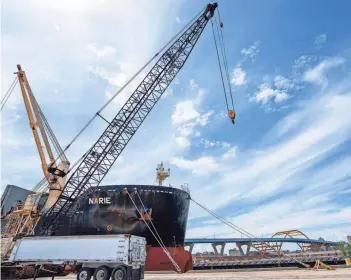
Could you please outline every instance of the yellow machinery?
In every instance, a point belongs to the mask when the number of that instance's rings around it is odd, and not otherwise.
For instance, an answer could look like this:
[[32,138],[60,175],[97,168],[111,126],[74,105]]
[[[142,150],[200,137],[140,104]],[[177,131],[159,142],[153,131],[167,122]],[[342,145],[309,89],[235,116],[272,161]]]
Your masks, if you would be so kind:
[[[20,65],[17,65],[18,71],[17,76],[29,121],[31,128],[41,161],[41,166],[44,174],[44,178],[41,182],[39,188],[34,190],[38,190],[44,186],[43,192],[38,192],[28,196],[24,203],[18,203],[10,214],[6,218],[6,223],[2,231],[3,236],[16,236],[21,235],[34,234],[34,229],[40,219],[40,215],[49,209],[55,204],[62,191],[66,181],[66,176],[69,169],[69,163],[52,130],[47,121],[36,100],[29,84],[25,73],[22,69]],[[57,164],[52,150],[51,145],[54,147],[58,155],[59,163]]]
[[316,271],[320,268],[318,267],[321,266],[328,270],[334,270],[336,269],[332,267],[328,265],[327,265],[323,262],[319,260],[317,260],[313,268],[314,271]]
[[156,169],[156,180],[158,181],[158,185],[161,186],[162,186],[165,179],[170,176],[170,170],[169,168],[166,172],[163,165],[163,162],[161,162]]

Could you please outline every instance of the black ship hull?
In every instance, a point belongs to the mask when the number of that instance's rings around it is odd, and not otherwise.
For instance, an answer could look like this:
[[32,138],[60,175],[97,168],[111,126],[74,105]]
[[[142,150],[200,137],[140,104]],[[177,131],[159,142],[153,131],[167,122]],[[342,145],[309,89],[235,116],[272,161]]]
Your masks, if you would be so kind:
[[[188,193],[182,190],[170,187],[147,185],[109,185],[90,189],[78,199],[75,214],[68,220],[64,221],[64,226],[60,227],[56,235],[86,235],[109,234],[130,234],[145,237],[148,245],[155,247],[160,246],[148,227],[152,228],[151,220],[166,247],[183,247],[186,229],[190,201],[190,197]],[[130,196],[125,192],[126,188],[129,192]],[[133,200],[137,207],[133,204]]]

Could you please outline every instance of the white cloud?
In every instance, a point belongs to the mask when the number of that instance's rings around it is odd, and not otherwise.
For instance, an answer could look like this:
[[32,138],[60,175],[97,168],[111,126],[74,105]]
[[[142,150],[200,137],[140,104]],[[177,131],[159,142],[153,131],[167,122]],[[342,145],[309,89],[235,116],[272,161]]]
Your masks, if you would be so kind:
[[188,148],[191,144],[189,140],[187,140],[189,139],[183,136],[177,136],[179,137],[175,137],[175,140],[178,145],[182,148]]
[[254,97],[249,100],[254,101],[258,103],[262,103],[263,105],[267,104],[270,100],[274,100],[274,102],[279,103],[284,101],[289,98],[289,94],[286,91],[278,89],[274,89],[268,84],[265,83],[260,85],[259,90],[255,95]]
[[61,28],[60,29],[60,25],[56,24],[54,24],[54,29],[58,32],[60,32]]
[[99,66],[94,67],[96,68],[91,68],[88,70],[97,76],[105,80],[107,80],[110,85],[121,87],[126,83],[127,79],[127,74],[121,71],[119,71],[113,72],[109,71],[103,67]]
[[114,47],[110,46],[103,46],[99,48],[94,44],[88,44],[86,48],[87,50],[92,52],[98,57],[96,58],[110,57],[115,55],[116,51],[116,50]]
[[215,113],[213,112],[215,111],[211,110],[207,112],[203,114],[202,114],[196,118],[195,123],[196,124],[200,125],[201,126],[206,126],[208,124],[209,120],[209,118]]
[[[206,205],[211,205],[211,209],[215,209],[241,202],[245,205],[262,202],[267,198],[281,194],[289,200],[292,195],[296,196],[294,200],[304,200],[308,197],[316,198],[316,191],[328,199],[340,191],[344,191],[350,183],[350,157],[343,158],[335,158],[333,165],[329,162],[325,168],[319,171],[318,164],[322,162],[335,152],[339,145],[351,139],[351,119],[348,113],[351,103],[350,82],[346,80],[322,95],[318,94],[309,101],[305,100],[303,104],[292,112],[284,119],[273,127],[266,135],[271,137],[266,147],[256,141],[257,146],[262,148],[255,150],[246,149],[244,153],[236,152],[236,159],[233,165],[229,165],[217,158],[217,162],[225,166],[220,175],[216,172],[213,176],[220,176],[213,182],[203,182],[201,188],[192,188],[192,196],[198,201]],[[202,216],[206,214],[199,209],[192,208],[190,217]],[[291,227],[307,227],[311,222],[302,223],[302,219],[298,219]],[[277,221],[272,222],[277,222],[276,228],[281,230],[286,229],[287,225]],[[216,188],[216,200],[211,202],[208,198]],[[248,223],[243,220],[239,225],[247,228]],[[278,206],[271,208],[275,211],[281,210]],[[328,210],[321,209],[322,216]],[[280,129],[284,129],[283,133],[279,133]],[[297,121],[291,121],[297,116]],[[276,229],[266,229],[272,232]],[[288,192],[294,190],[293,195]],[[329,203],[323,205],[330,207]],[[326,110],[329,114],[323,114]],[[342,207],[337,211],[342,211]]]
[[325,87],[327,85],[328,81],[325,75],[326,75],[327,71],[331,69],[341,65],[345,63],[346,61],[344,58],[336,57],[332,58],[329,58],[324,60],[318,64],[318,65],[311,69],[309,69],[304,73],[303,78],[304,81],[317,84],[322,85]]
[[238,67],[233,70],[232,80],[231,78],[231,83],[237,86],[241,86],[246,84],[246,72],[240,67]]
[[169,88],[163,93],[162,98],[164,98],[168,97],[173,96],[173,89],[171,88]]
[[247,48],[243,48],[241,51],[241,52],[246,58],[250,58],[253,62],[254,61],[256,57],[260,50],[259,47],[260,43],[256,41],[254,44]]
[[230,148],[230,143],[223,141],[212,141],[204,139],[201,139],[201,143],[203,144],[205,148],[216,147],[226,148]]
[[236,156],[237,151],[237,147],[234,147],[230,148],[224,155],[223,153],[223,157],[224,159],[235,158]]
[[274,79],[274,85],[277,89],[284,90],[288,90],[293,88],[294,86],[292,82],[287,78],[283,77],[285,76],[277,75]]
[[298,71],[301,68],[308,66],[310,66],[312,62],[316,61],[317,58],[315,56],[311,55],[303,55],[299,57],[294,61],[294,63],[293,67],[294,71]]
[[173,164],[182,169],[187,169],[191,171],[192,173],[197,174],[208,174],[209,172],[213,172],[219,169],[220,167],[218,163],[216,162],[215,158],[209,156],[207,157],[202,157],[195,160],[186,160],[182,158],[172,158],[170,161],[171,164]]
[[177,15],[177,17],[175,19],[178,24],[182,24],[186,21],[180,19]]
[[322,34],[316,37],[315,40],[315,44],[318,46],[320,46],[326,42],[327,38],[327,36],[325,32],[324,34]]
[[201,133],[195,130],[197,126],[198,127],[205,127],[209,122],[210,117],[214,114],[214,110],[210,110],[206,112],[200,112],[201,105],[203,100],[204,91],[192,78],[189,82],[189,88],[194,97],[193,99],[184,100],[177,103],[174,108],[171,118],[173,124],[177,129],[180,135],[176,135],[176,140],[178,144],[182,147],[186,147],[190,146],[191,142],[190,140],[193,136],[198,137]]
[[183,101],[176,104],[175,109],[172,115],[172,122],[175,124],[181,124],[189,121],[195,119],[200,116],[200,114],[195,108],[194,101],[192,100],[185,100],[187,101]]

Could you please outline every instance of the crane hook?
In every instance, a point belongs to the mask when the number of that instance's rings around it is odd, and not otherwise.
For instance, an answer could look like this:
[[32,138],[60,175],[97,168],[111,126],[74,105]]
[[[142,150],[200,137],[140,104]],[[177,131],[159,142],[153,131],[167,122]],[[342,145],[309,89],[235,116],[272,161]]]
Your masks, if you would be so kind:
[[233,124],[235,124],[235,119],[236,115],[235,110],[228,110],[228,115],[230,119],[231,119]]

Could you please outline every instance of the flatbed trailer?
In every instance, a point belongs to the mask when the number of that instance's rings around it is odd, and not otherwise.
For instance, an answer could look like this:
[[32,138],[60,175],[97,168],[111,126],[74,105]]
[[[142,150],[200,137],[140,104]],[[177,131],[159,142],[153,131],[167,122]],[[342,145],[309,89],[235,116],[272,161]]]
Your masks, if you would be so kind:
[[31,277],[36,278],[40,271],[46,273],[46,277],[49,273],[60,275],[65,271],[65,266],[73,267],[73,272],[77,272],[77,280],[89,280],[93,275],[95,280],[107,280],[111,278],[113,280],[138,280],[144,278],[144,268],[146,257],[146,242],[145,238],[131,235],[101,235],[99,236],[61,236],[39,237],[26,237],[16,240],[11,252],[10,257],[2,263],[2,279],[14,279],[19,278],[16,274],[18,270],[22,269],[28,271],[23,275],[28,278],[28,274],[32,273]]

